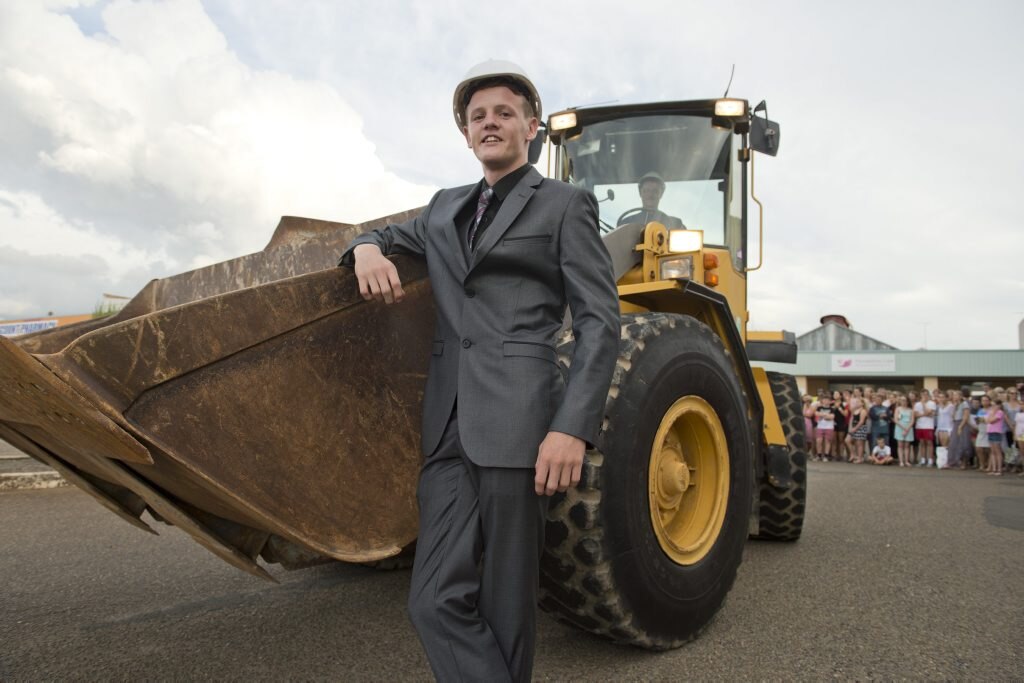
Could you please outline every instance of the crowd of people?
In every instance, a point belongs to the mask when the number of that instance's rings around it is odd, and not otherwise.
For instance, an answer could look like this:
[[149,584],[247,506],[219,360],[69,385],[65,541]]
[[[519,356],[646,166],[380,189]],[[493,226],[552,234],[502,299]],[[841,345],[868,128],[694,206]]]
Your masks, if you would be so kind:
[[996,476],[1014,472],[1024,477],[1024,413],[1020,400],[1024,393],[1024,382],[1009,388],[983,386],[982,390],[972,391],[969,387],[947,390],[918,389],[906,392],[866,387],[843,391],[819,391],[817,397],[803,395],[803,413],[809,454],[817,461],[840,461],[904,467],[936,467],[942,469],[974,469]]

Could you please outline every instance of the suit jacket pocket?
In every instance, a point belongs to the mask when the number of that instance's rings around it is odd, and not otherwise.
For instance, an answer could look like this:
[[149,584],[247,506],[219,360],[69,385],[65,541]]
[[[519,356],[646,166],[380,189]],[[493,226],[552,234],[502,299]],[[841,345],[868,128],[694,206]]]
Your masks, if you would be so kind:
[[433,341],[432,346],[432,356],[439,356],[443,355],[444,341],[440,340],[441,341]]
[[549,244],[552,240],[552,234],[533,234],[531,235],[525,235],[508,237],[504,238],[503,243],[507,246],[542,244]]
[[558,363],[557,354],[554,348],[545,344],[533,342],[521,342],[505,341],[503,344],[503,356],[508,357],[529,357],[548,361],[557,366]]

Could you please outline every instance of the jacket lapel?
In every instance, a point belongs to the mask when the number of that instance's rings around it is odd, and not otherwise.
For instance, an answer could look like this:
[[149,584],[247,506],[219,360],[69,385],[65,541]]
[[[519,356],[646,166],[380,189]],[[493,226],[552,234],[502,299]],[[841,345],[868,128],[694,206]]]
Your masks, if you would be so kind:
[[544,178],[535,168],[531,168],[516,185],[503,202],[491,225],[485,231],[473,253],[469,268],[470,272],[497,243],[523,210],[541,182]]
[[461,190],[462,194],[456,195],[442,218],[445,236],[448,242],[451,259],[454,264],[460,280],[464,280],[469,270],[469,264],[467,260],[467,249],[463,247],[455,221],[456,217],[466,204],[469,201],[476,197],[479,183],[465,187]]

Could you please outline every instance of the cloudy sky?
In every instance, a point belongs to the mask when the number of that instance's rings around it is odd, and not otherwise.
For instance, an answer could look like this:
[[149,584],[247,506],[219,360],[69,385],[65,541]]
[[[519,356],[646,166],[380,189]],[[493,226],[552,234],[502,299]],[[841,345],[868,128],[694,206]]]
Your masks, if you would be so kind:
[[758,193],[766,203],[765,267],[750,278],[752,328],[806,332],[826,313],[844,313],[859,331],[902,348],[1017,348],[1017,324],[1024,316],[1024,224],[1015,212],[1013,197],[1024,188],[1024,142],[1013,117],[1024,111],[1024,43],[1019,38],[1024,2],[732,2],[569,2],[540,4],[433,1],[180,0],[150,1],[3,0],[0,4],[0,319],[90,312],[104,292],[132,295],[148,280],[260,250],[283,214],[355,222],[422,205],[436,188],[476,181],[480,170],[449,116],[452,89],[470,65],[492,57],[522,63],[542,92],[547,111],[592,103],[708,98],[722,95],[732,63],[737,64],[731,94],[767,104],[783,131],[781,154],[758,165]]

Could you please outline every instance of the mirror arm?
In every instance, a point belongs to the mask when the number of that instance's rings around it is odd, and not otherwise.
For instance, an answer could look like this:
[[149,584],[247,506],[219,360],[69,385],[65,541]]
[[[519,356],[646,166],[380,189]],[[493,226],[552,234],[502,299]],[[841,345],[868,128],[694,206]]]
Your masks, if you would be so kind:
[[762,267],[763,263],[763,203],[756,197],[755,190],[755,168],[754,159],[756,154],[751,151],[749,154],[750,162],[750,195],[754,202],[758,205],[759,213],[759,259],[757,267],[746,267],[743,271],[748,273],[758,270]]

